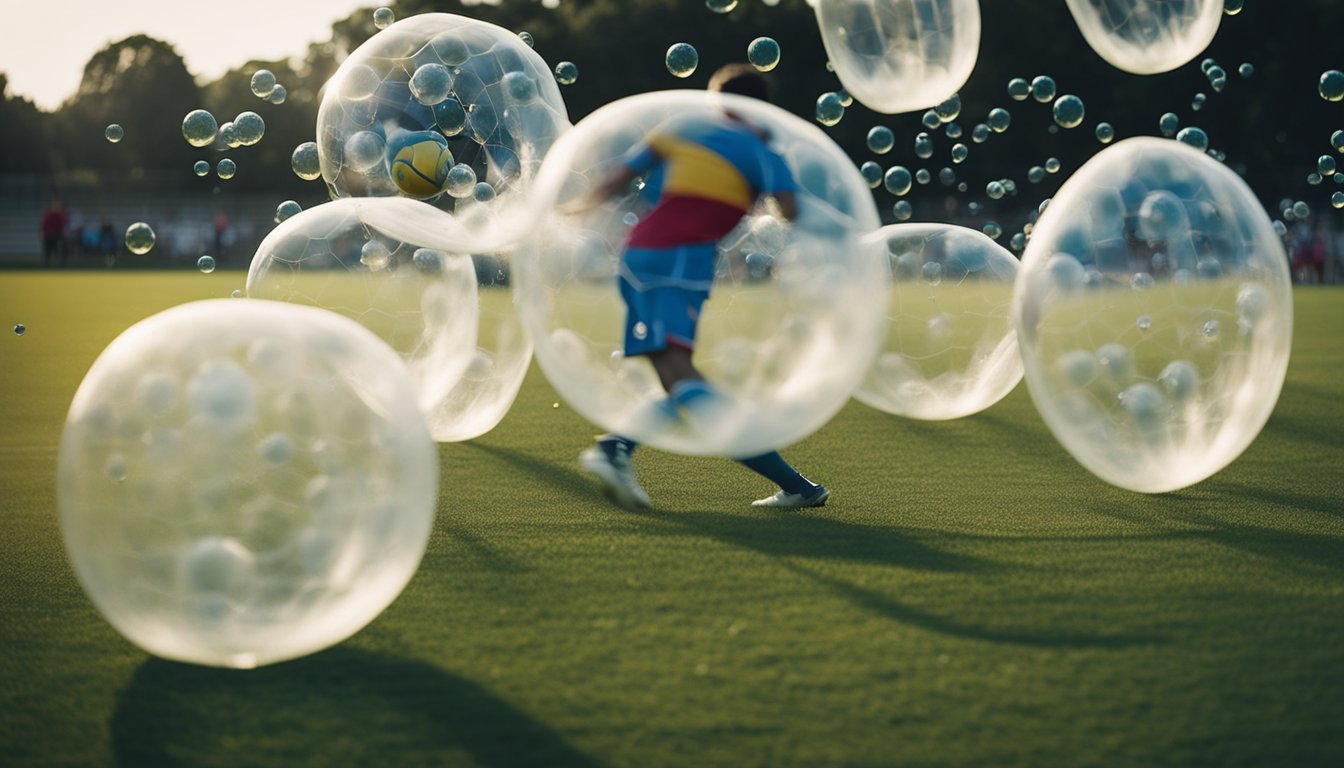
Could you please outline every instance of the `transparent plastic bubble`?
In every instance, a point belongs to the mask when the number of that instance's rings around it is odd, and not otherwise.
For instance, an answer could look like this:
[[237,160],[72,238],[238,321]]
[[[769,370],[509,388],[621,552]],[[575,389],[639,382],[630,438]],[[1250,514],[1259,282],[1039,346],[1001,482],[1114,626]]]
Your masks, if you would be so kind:
[[132,254],[141,255],[149,252],[155,244],[156,236],[151,226],[143,222],[137,222],[132,224],[127,228],[124,239],[127,248]]
[[250,87],[253,94],[260,98],[268,98],[277,85],[277,78],[270,70],[264,69],[259,69],[251,75],[250,83]]
[[1115,137],[1115,131],[1112,125],[1107,122],[1103,122],[1096,125],[1095,134],[1099,142],[1103,144],[1109,144]]
[[531,347],[512,308],[507,257],[488,248],[458,217],[417,201],[400,198],[349,198],[314,206],[282,222],[262,242],[251,264],[246,285],[248,296],[319,306],[353,318],[392,346],[406,362],[433,437],[439,441],[465,440],[487,432],[498,423],[515,397],[531,358]]
[[979,4],[976,0],[808,0],[815,10],[825,48],[844,87],[866,106],[877,111],[892,114],[931,108],[958,91],[973,70],[978,53],[981,27]]
[[216,174],[218,178],[226,180],[232,178],[236,175],[237,167],[235,161],[228,158],[222,158],[216,165]]
[[816,120],[824,126],[833,126],[839,123],[844,114],[844,106],[838,93],[828,92],[821,95],[816,101],[815,114]]
[[[1283,383],[1291,341],[1292,309],[1287,261],[1278,234],[1252,192],[1236,174],[1207,155],[1176,141],[1135,137],[1102,150],[1063,185],[1037,223],[1023,257],[1012,309],[1032,397],[1055,436],[1080,463],[1107,482],[1139,492],[1164,492],[1199,482],[1233,461],[1257,435],[1272,410]],[[1098,375],[1087,381],[1061,373],[1078,354],[1096,355]],[[1151,318],[1146,331],[1134,319]]]
[[1081,33],[1095,52],[1113,66],[1128,72],[1144,75],[1170,71],[1190,61],[1210,44],[1216,33],[1222,16],[1223,4],[1218,0],[1066,0]]
[[893,206],[893,216],[899,221],[907,221],[913,216],[913,209],[911,203],[907,200],[899,200]]
[[867,145],[870,151],[876,154],[885,154],[893,148],[895,141],[895,136],[891,129],[885,126],[875,126],[869,130],[867,137]]
[[1200,128],[1193,126],[1189,126],[1180,130],[1175,138],[1179,141],[1202,151],[1207,149],[1209,141],[1207,133]]
[[[320,170],[334,197],[422,196],[421,184],[406,192],[391,176],[397,153],[406,148],[408,138],[428,132],[441,134],[454,161],[472,167],[478,179],[492,183],[511,204],[526,189],[549,145],[569,126],[566,111],[552,68],[510,30],[454,14],[428,13],[407,17],[374,35],[347,57],[326,85],[317,120],[317,144]],[[426,199],[441,210],[457,210],[460,198],[441,194]],[[498,208],[493,215],[511,216]],[[450,83],[445,94],[445,73]]]
[[690,43],[678,42],[669,47],[665,56],[666,69],[677,78],[685,78],[693,74],[698,66],[698,52]]
[[557,82],[562,85],[570,85],[576,82],[578,77],[578,68],[576,64],[570,61],[562,61],[555,66],[555,74]]
[[277,105],[285,103],[287,96],[287,89],[282,85],[277,84],[270,94],[267,98],[267,101]]
[[296,201],[290,200],[285,200],[278,205],[274,216],[275,223],[280,223],[302,211],[302,207]]
[[313,142],[305,142],[297,145],[291,156],[291,168],[296,176],[304,180],[311,181],[321,177],[321,167],[317,144]]
[[215,118],[209,111],[198,109],[190,112],[184,117],[182,125],[182,132],[185,139],[191,146],[198,147],[208,146],[214,142],[219,131],[219,127]]
[[902,166],[893,166],[884,173],[883,181],[885,188],[893,194],[900,196],[907,194],[912,187],[913,177],[909,170]]
[[246,111],[241,113],[233,120],[234,128],[239,143],[243,146],[251,146],[256,144],[264,137],[265,125],[264,121],[256,112]]
[[1002,108],[993,108],[987,115],[987,124],[991,130],[997,133],[1001,133],[1007,130],[1011,121],[1011,116],[1009,112]]
[[250,668],[313,653],[343,640],[366,625],[394,600],[417,569],[432,527],[437,489],[438,455],[413,404],[413,391],[396,356],[362,328],[333,313],[278,303],[220,299],[177,306],[134,325],[105,348],[81,384],[69,412],[60,445],[57,500],[66,550],[82,587],[105,618],[130,641],[163,658],[222,667]]
[[395,19],[395,14],[390,7],[380,7],[375,10],[373,16],[374,26],[381,30],[386,29],[394,23]]
[[860,172],[871,188],[876,188],[882,185],[884,176],[881,166],[875,162],[871,161],[866,161],[860,167]]
[[123,126],[113,123],[106,126],[104,134],[107,141],[114,144],[119,142],[124,136],[124,131]]
[[1344,72],[1337,70],[1328,70],[1319,77],[1318,91],[1323,99],[1333,102],[1344,100]]
[[1071,129],[1082,124],[1085,114],[1085,107],[1083,102],[1079,97],[1072,95],[1064,95],[1055,100],[1052,110],[1055,123],[1064,128]]
[[747,59],[759,71],[767,72],[775,69],[781,58],[781,50],[777,41],[769,37],[758,37],[751,41],[747,49]]
[[[767,103],[733,95],[680,90],[640,95],[615,102],[592,113],[552,147],[534,189],[540,206],[535,237],[520,249],[516,273],[519,311],[536,347],[537,362],[554,387],[579,414],[602,427],[667,450],[685,453],[750,456],[788,444],[814,431],[843,405],[870,365],[881,336],[885,287],[880,264],[859,241],[880,224],[870,190],[849,157],[817,128]],[[616,162],[653,135],[708,140],[720,131],[755,132],[732,121],[730,112],[766,134],[798,185],[799,218],[787,223],[768,200],[759,201],[733,231],[718,240],[717,257],[702,252],[695,271],[677,284],[686,290],[709,289],[694,335],[696,365],[718,393],[704,408],[697,406],[675,416],[662,405],[667,397],[646,358],[624,356],[619,366],[611,366],[612,354],[624,352],[626,304],[618,287],[618,271],[647,291],[662,287],[661,278],[637,265],[621,267],[629,212],[644,222],[661,189],[661,169],[652,173],[643,189],[577,213],[575,208]],[[767,256],[772,268],[765,274],[746,268],[747,255]],[[632,339],[651,330],[631,325]]]
[[1048,103],[1055,99],[1056,93],[1056,82],[1049,76],[1041,75],[1034,78],[1031,83],[1031,95],[1034,100],[1041,103]]
[[198,160],[193,165],[193,171],[197,177],[202,177],[208,175],[210,168],[210,164],[204,160]]
[[869,237],[880,244],[879,256],[886,259],[891,276],[886,342],[869,373],[854,395],[858,400],[885,412],[919,419],[938,420],[958,418],[984,410],[1004,397],[1024,375],[1009,312],[1019,262],[988,236],[966,228],[942,224],[899,224],[886,226]]

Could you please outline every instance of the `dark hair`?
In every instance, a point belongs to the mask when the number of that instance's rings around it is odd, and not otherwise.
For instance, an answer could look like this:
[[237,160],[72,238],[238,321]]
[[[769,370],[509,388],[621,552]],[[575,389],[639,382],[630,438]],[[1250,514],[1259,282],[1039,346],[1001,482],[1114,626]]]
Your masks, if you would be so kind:
[[711,77],[708,86],[708,90],[745,96],[768,102],[772,102],[773,92],[773,83],[769,78],[749,64],[737,63],[726,65],[717,70]]

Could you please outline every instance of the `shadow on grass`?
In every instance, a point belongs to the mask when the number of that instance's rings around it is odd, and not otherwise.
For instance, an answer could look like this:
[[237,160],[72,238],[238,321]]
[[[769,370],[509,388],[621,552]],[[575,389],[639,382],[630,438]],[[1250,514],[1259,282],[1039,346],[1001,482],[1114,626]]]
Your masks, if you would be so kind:
[[462,448],[481,452],[508,464],[528,477],[570,497],[591,501],[600,496],[589,478],[574,468],[562,465],[517,451],[477,442],[465,442],[459,444]]
[[122,766],[209,765],[387,765],[590,766],[599,764],[570,747],[561,736],[473,682],[424,663],[348,648],[336,648],[310,657],[249,671],[223,670],[152,659],[145,661],[119,696],[111,727],[115,755]]

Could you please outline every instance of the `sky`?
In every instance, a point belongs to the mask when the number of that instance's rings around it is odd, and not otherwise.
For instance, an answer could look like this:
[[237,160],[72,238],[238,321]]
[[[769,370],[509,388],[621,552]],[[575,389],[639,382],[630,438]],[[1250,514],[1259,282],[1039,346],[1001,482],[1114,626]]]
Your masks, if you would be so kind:
[[86,62],[107,44],[141,32],[173,44],[191,72],[203,83],[253,59],[271,60],[304,55],[310,42],[330,40],[331,24],[360,8],[374,9],[378,0],[228,0],[222,3],[191,3],[180,0],[38,0],[23,4],[22,13],[10,13],[0,28],[0,70],[9,76],[9,92],[29,98],[44,110],[53,110],[77,89]]

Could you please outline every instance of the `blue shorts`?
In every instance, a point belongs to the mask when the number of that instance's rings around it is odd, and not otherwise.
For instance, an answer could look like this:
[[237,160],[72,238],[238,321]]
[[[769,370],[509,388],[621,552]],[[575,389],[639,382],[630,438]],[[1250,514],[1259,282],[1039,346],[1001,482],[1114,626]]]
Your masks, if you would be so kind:
[[693,350],[698,320],[702,307],[709,294],[717,251],[714,243],[670,247],[664,249],[642,248],[626,248],[617,284],[627,308],[623,353],[628,357],[647,354],[675,346]]

